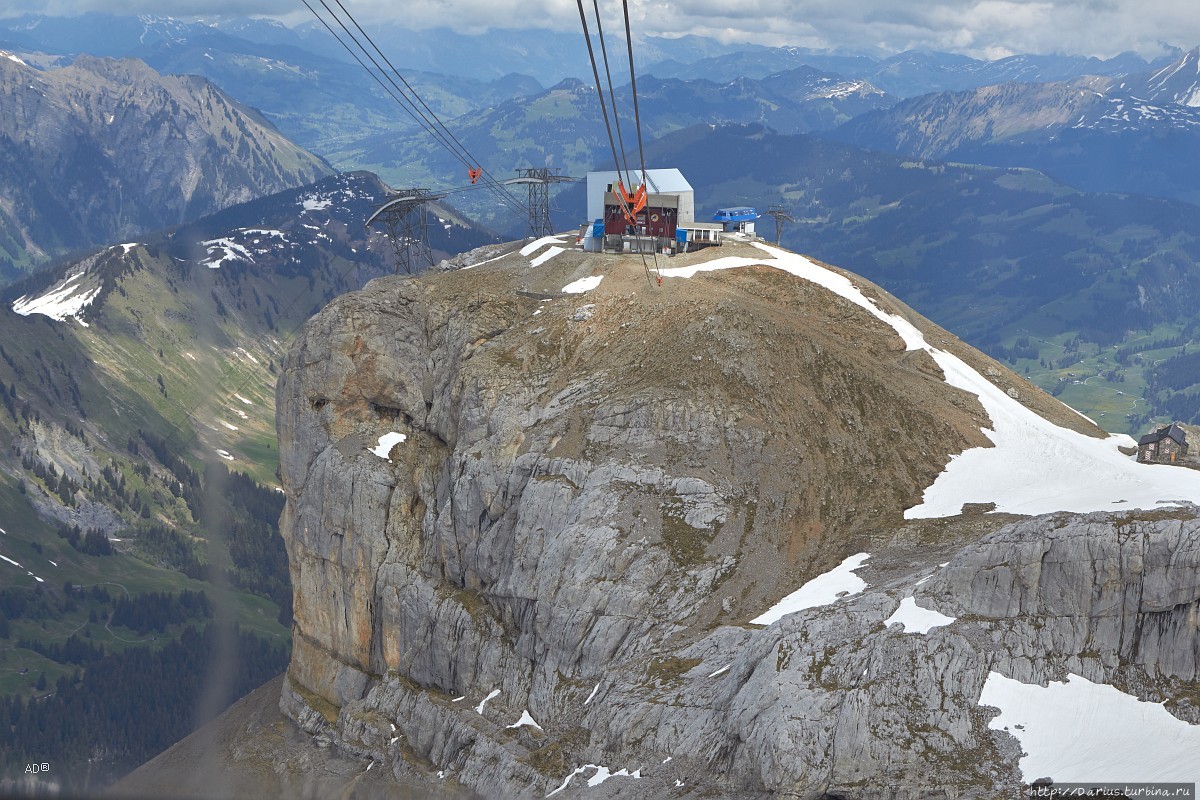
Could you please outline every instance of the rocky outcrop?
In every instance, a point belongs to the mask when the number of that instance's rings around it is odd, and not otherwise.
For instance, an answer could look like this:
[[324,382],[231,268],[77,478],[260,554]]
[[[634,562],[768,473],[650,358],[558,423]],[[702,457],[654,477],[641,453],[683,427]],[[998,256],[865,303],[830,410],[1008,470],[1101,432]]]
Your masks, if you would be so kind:
[[[991,670],[1028,683],[1076,672],[1147,696],[1193,678],[1198,544],[1193,513],[1041,518],[1011,524],[974,513],[947,521],[905,522],[903,516],[954,454],[985,442],[986,417],[974,396],[950,387],[925,351],[908,351],[891,326],[821,288],[762,266],[653,286],[639,263],[567,251],[532,269],[518,253],[493,264],[414,279],[382,279],[336,301],[310,322],[285,363],[277,394],[282,478],[288,498],[283,521],[295,593],[294,655],[282,696],[283,711],[312,735],[406,780],[418,776],[492,796],[539,796],[591,782],[597,795],[708,791],[726,796],[991,798],[1020,785],[1019,746],[1009,733],[991,730],[979,695]],[[859,572],[868,589],[762,626],[749,623],[779,598],[858,551],[871,555]],[[1032,405],[1049,403],[1030,386],[868,286],[869,293]],[[920,634],[886,623],[908,597],[955,620]],[[602,264],[603,284],[582,298],[558,290]]]

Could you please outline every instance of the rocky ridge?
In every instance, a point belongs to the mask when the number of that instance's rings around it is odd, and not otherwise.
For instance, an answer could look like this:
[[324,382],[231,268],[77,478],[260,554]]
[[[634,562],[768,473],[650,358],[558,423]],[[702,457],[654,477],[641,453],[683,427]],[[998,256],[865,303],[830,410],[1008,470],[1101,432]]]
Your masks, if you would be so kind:
[[[1019,738],[988,726],[995,712],[979,702],[991,673],[1031,684],[1078,675],[1154,701],[1194,724],[1198,539],[1194,508],[1020,519],[969,505],[951,519],[905,520],[953,455],[988,444],[989,420],[977,396],[949,385],[928,351],[907,348],[895,328],[836,293],[762,264],[762,250],[745,244],[671,259],[665,284],[656,287],[638,259],[595,256],[568,249],[543,261],[532,256],[544,242],[486,263],[416,279],[382,279],[337,300],[311,321],[286,361],[277,393],[284,517],[295,596],[294,650],[282,697],[283,712],[318,740],[406,781],[416,777],[493,796],[544,796],[557,791],[626,796],[715,792],[723,796],[866,797],[995,797],[1039,776],[1023,774]],[[860,279],[850,277],[870,302],[910,324],[1037,414],[1092,436],[1104,435],[1085,420]],[[750,621],[806,580],[836,572],[856,552],[861,588],[763,626]],[[919,633],[894,623],[913,605],[946,620]],[[718,257],[740,258],[739,269],[675,278]],[[579,279],[604,275],[598,287],[578,296]]]

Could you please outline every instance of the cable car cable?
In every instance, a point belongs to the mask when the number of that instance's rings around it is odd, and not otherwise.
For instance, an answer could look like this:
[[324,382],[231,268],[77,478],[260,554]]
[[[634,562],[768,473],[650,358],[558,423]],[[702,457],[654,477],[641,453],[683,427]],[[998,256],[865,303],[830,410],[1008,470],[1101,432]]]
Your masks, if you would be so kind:
[[[407,89],[410,94],[417,100],[437,125],[454,144],[465,158],[474,164],[467,164],[469,170],[475,167],[483,170],[480,175],[486,178],[485,183],[489,183],[517,204],[519,208],[527,212],[523,205],[482,167],[480,161],[474,158],[461,141],[457,138],[391,62],[370,36],[362,27],[350,12],[346,9],[341,0],[333,0],[375,51]],[[422,112],[421,117],[428,120]]]
[[[632,43],[632,39],[628,5],[628,0],[622,0],[626,35],[626,42],[629,59],[630,78],[638,146],[643,176],[644,181],[647,177],[644,150],[636,83]],[[656,246],[654,256],[655,270],[657,274],[658,282],[661,286],[662,278],[661,271],[658,266]]]
[[[332,35],[371,76],[415,121],[453,156],[469,169],[473,168],[477,163],[459,142],[462,153],[433,124],[390,76],[353,33],[324,0],[318,0],[330,16],[375,67],[378,73],[370,68],[354,50],[306,0],[301,0],[305,5]],[[493,190],[497,197],[512,213],[527,217],[528,211],[521,202],[489,176],[487,186]],[[381,79],[380,74],[394,87],[390,89]],[[419,101],[419,96],[413,93]],[[355,22],[356,27],[362,28]]]

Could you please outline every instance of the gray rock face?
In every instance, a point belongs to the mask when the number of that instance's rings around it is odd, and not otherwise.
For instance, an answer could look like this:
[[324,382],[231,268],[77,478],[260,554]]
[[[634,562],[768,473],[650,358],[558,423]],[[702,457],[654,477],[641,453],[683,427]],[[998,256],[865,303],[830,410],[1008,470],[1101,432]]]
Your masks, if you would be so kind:
[[[640,264],[565,253],[537,269],[486,266],[413,280],[384,279],[335,302],[311,322],[286,361],[277,392],[282,476],[288,499],[283,521],[295,591],[295,647],[280,707],[308,733],[405,780],[417,777],[498,797],[573,793],[590,780],[596,796],[712,791],[722,796],[995,798],[1020,786],[1018,741],[986,726],[994,712],[977,703],[990,670],[1027,682],[1061,678],[1070,671],[1151,699],[1195,677],[1200,527],[1192,510],[1136,515],[1055,516],[1015,522],[968,515],[946,522],[904,523],[902,515],[953,453],[978,443],[982,412],[972,398],[947,386],[923,353],[905,353],[891,329],[817,291],[752,271],[648,292]],[[865,591],[758,626],[747,623],[781,597],[857,550],[869,552]],[[920,635],[884,623],[908,596],[957,620]],[[589,273],[593,262],[608,265],[602,291],[547,302],[532,299]],[[383,456],[371,451],[391,431],[406,437]]]

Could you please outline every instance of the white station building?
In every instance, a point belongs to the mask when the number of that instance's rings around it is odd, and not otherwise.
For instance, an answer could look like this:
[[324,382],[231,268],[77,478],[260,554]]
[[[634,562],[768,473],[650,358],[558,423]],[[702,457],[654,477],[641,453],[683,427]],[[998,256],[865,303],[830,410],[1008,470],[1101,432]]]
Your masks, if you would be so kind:
[[[695,221],[694,190],[678,169],[648,169],[644,174],[639,170],[632,170],[629,174],[635,185],[624,187],[632,193],[640,183],[645,183],[649,195],[675,195],[678,200],[678,215],[677,224],[684,228]],[[587,176],[587,212],[589,221],[605,218],[605,196],[619,180],[623,179],[622,174],[613,170],[609,171],[589,172]]]

